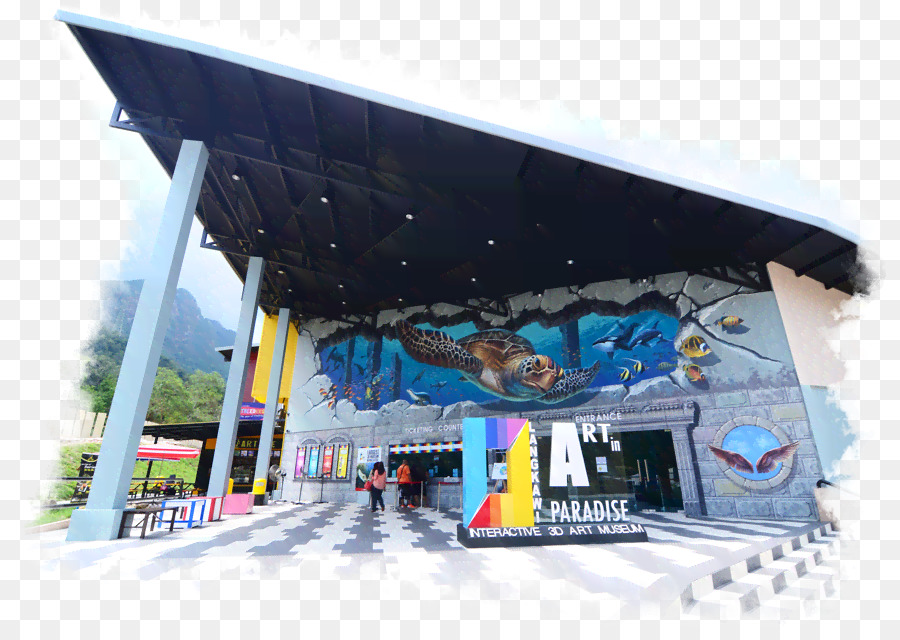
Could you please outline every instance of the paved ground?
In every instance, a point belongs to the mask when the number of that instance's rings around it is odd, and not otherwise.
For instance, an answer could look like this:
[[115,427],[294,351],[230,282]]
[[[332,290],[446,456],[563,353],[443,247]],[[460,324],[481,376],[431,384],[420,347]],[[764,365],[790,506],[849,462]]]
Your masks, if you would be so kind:
[[558,589],[628,602],[654,600],[661,603],[675,600],[690,581],[729,565],[761,550],[774,539],[789,539],[811,529],[815,524],[687,518],[680,514],[644,513],[633,516],[648,529],[649,543],[466,550],[456,540],[456,524],[462,519],[459,512],[438,513],[431,508],[373,513],[361,505],[279,503],[260,508],[252,515],[236,516],[195,529],[152,533],[145,539],[133,538],[109,542],[65,543],[65,530],[41,535],[43,570],[66,577],[136,577],[142,580],[179,578],[248,570],[282,574],[286,571],[323,580],[331,576],[341,585],[348,579],[399,578],[409,583],[452,588],[455,592],[475,584],[483,597],[494,590],[498,596],[509,591],[511,583],[519,590],[530,584],[545,590],[554,583]]

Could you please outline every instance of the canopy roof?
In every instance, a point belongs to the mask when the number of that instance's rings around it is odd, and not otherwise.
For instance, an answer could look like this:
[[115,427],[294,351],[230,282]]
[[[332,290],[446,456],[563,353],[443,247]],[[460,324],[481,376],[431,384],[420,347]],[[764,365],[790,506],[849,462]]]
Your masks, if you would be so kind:
[[[159,437],[171,440],[204,440],[217,437],[219,428],[219,422],[209,422],[174,424],[148,424],[143,427],[142,435]],[[261,420],[239,420],[237,437],[259,437],[261,432]],[[282,434],[284,429],[283,425],[276,425],[275,430],[276,435]]]
[[191,448],[174,445],[165,445],[155,444],[153,445],[141,444],[138,449],[137,460],[176,460],[196,458],[200,454],[199,450]]
[[59,12],[118,101],[111,125],[138,132],[170,176],[183,138],[203,140],[211,152],[197,214],[208,233],[207,245],[220,250],[243,281],[251,254],[268,259],[261,304],[268,312],[285,305],[302,315],[332,318],[369,315],[383,309],[441,302],[488,305],[516,293],[679,271],[699,272],[777,262],[850,294],[866,286],[856,269],[857,241],[852,234],[823,219],[551,141],[460,116],[273,63],[156,33],[65,12]]

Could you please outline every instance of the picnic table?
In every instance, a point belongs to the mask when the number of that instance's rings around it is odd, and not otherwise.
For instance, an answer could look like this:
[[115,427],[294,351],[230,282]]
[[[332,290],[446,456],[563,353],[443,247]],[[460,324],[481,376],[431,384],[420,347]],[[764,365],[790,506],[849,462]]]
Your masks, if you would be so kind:
[[161,526],[165,521],[163,515],[165,511],[172,511],[172,516],[169,525],[169,530],[171,533],[174,529],[177,513],[179,507],[175,506],[161,506],[152,506],[144,508],[127,508],[123,511],[123,515],[118,537],[120,538],[124,537],[125,528],[130,529],[141,528],[141,540],[145,537],[148,524],[151,532],[153,531],[157,517],[159,517]]

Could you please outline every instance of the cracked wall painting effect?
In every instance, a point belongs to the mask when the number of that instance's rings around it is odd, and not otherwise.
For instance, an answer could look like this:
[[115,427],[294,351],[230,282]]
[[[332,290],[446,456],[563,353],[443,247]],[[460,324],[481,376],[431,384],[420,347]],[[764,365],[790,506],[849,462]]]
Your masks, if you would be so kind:
[[[306,371],[300,410],[309,417],[307,428],[327,428],[333,418],[358,426],[357,420],[343,421],[360,413],[402,415],[411,409],[415,420],[462,417],[474,403],[485,414],[537,410],[551,405],[568,408],[618,402],[628,397],[672,398],[706,392],[796,384],[796,377],[773,294],[753,278],[742,284],[688,274],[672,274],[634,283],[618,281],[512,297],[506,317],[444,304],[379,313],[376,327],[322,320],[307,325],[305,338],[315,364]],[[379,423],[377,415],[359,416],[368,424]]]

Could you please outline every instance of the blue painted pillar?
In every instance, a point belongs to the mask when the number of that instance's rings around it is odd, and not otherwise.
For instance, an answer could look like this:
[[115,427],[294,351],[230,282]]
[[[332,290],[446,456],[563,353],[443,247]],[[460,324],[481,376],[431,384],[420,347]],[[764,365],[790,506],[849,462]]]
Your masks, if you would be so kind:
[[275,419],[277,411],[281,384],[289,326],[290,310],[282,307],[279,312],[274,343],[274,347],[266,396],[266,401],[256,461],[253,492],[256,496],[256,504],[263,503],[273,440]]
[[243,394],[251,352],[251,346],[264,269],[264,260],[259,257],[250,257],[244,286],[238,324],[228,376],[208,488],[207,496],[213,497],[226,495],[231,472]]
[[162,217],[147,276],[143,285],[117,383],[86,508],[73,511],[66,539],[72,541],[111,540],[117,537],[126,501],[163,344],[168,325],[191,226],[209,154],[202,142],[183,140]]

